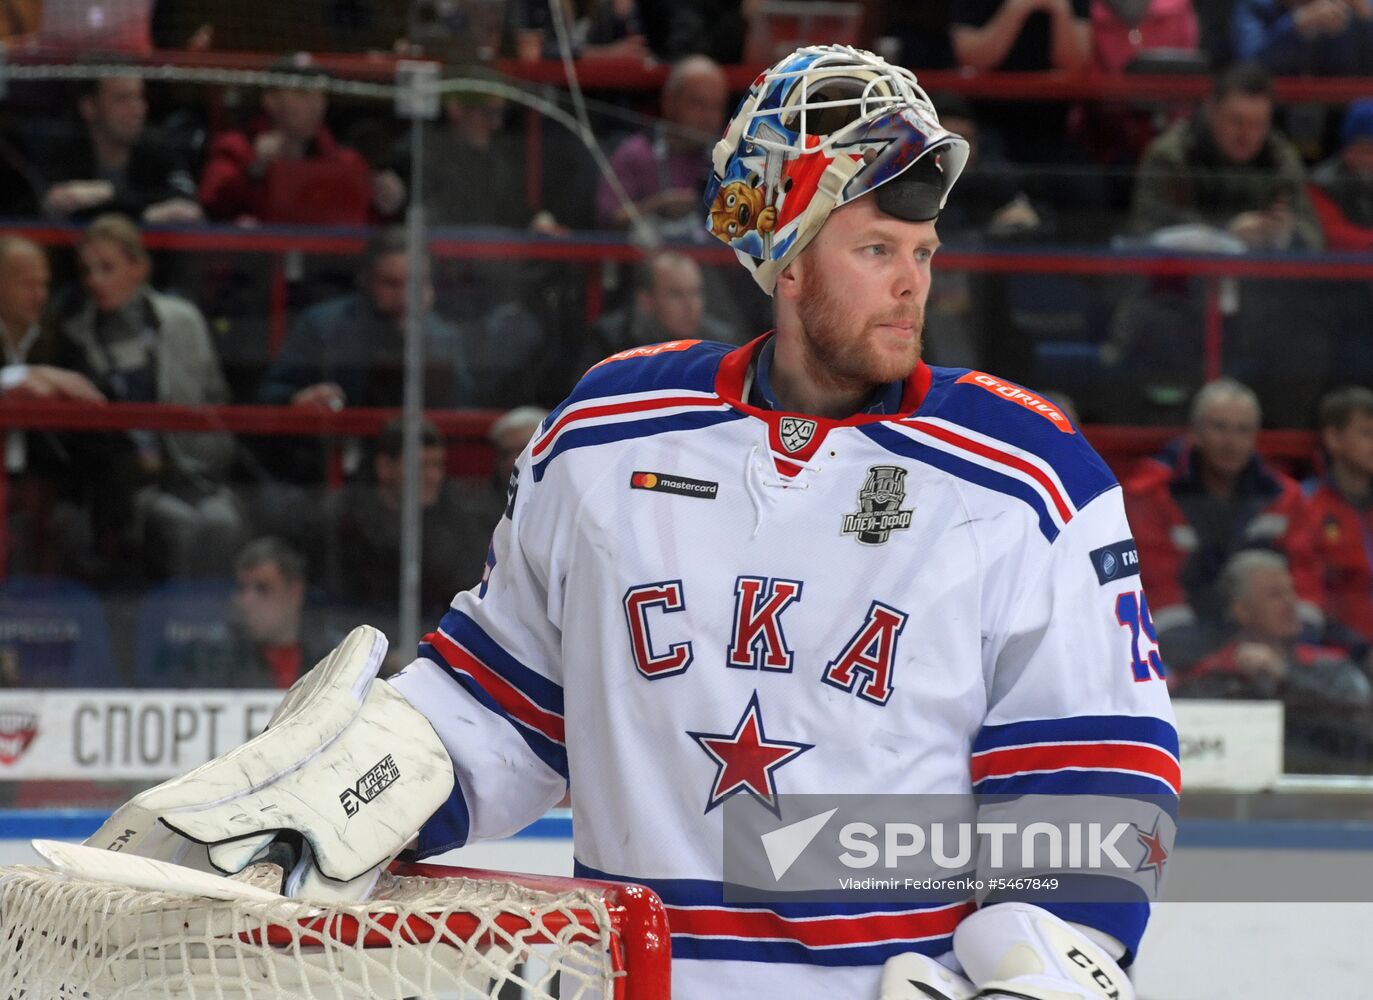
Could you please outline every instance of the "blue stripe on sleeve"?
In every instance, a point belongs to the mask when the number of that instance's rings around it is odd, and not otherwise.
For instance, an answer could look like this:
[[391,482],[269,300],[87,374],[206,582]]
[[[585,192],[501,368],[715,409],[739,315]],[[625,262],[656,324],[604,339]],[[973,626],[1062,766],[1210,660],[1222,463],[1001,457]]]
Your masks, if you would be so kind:
[[673,934],[672,939],[672,954],[674,959],[702,959],[812,965],[828,967],[863,966],[880,966],[894,956],[908,952],[917,952],[933,958],[948,952],[952,946],[952,935],[917,941],[892,941],[879,944],[814,948],[792,941],[762,940],[716,937],[694,937]]
[[429,643],[421,643],[418,655],[437,664],[479,703],[488,710],[506,720],[522,738],[533,753],[551,769],[565,780],[569,777],[566,751],[564,747],[512,717],[471,677],[446,662],[440,654]]
[[922,444],[882,424],[863,425],[860,430],[876,443],[887,450],[941,470],[955,477],[993,491],[1022,501],[1035,512],[1041,532],[1050,543],[1059,535],[1059,528],[1051,516],[1046,502],[1039,492],[1023,481],[1010,475],[1000,473],[942,450]]
[[653,890],[667,906],[704,906],[750,910],[764,908],[783,917],[795,919],[812,917],[853,916],[870,914],[902,913],[922,909],[937,909],[950,905],[946,902],[923,905],[906,901],[883,902],[851,901],[769,902],[765,904],[754,902],[739,903],[724,901],[724,883],[715,880],[676,878],[646,878],[601,872],[574,859],[574,877],[641,884]]
[[439,626],[440,630],[463,646],[487,667],[505,680],[545,711],[561,716],[565,714],[562,686],[522,663],[491,637],[471,618],[461,611],[451,608],[443,617]]
[[640,420],[600,424],[584,427],[572,426],[563,432],[549,452],[533,466],[535,482],[541,481],[550,463],[559,455],[570,450],[675,431],[694,430],[744,418],[746,414],[730,409],[709,409]]
[[1138,774],[1090,769],[1074,769],[1068,768],[1049,772],[986,778],[974,784],[973,793],[985,795],[1073,794],[1077,795],[1144,796],[1176,817],[1177,794],[1163,779]]
[[428,857],[461,847],[465,845],[470,831],[470,813],[459,781],[455,780],[453,790],[449,797],[421,828],[419,832],[417,851],[420,858]]
[[1152,744],[1177,757],[1179,752],[1177,731],[1171,724],[1154,716],[1099,715],[1023,721],[1008,724],[983,726],[974,742],[971,752],[976,753],[988,750],[1048,742],[1127,741]]

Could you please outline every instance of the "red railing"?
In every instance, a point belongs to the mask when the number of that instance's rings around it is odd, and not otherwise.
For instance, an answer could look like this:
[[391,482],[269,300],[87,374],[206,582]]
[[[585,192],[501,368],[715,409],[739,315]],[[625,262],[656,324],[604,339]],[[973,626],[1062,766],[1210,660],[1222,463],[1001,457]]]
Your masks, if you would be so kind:
[[[1155,251],[1121,251],[1098,247],[1079,249],[1059,247],[960,249],[956,244],[941,250],[938,268],[957,271],[1098,276],[1198,277],[1207,281],[1206,308],[1203,336],[1203,373],[1208,380],[1222,374],[1223,330],[1218,282],[1225,278],[1373,281],[1373,257],[1366,254],[1320,254],[1210,255]],[[292,253],[344,256],[355,255],[365,246],[367,230],[280,226],[252,229],[208,227],[146,229],[143,240],[150,249],[192,252],[232,252],[266,254],[274,257],[268,301],[263,306],[269,321],[271,349],[274,353],[286,331],[285,256]],[[435,229],[430,240],[431,251],[437,258],[469,260],[536,260],[585,265],[589,322],[597,318],[603,296],[601,262],[632,262],[643,258],[644,250],[618,236],[583,234],[572,240],[491,230]],[[74,244],[81,231],[77,226],[42,224],[21,218],[0,224],[0,230],[20,233],[43,245],[64,246]],[[733,251],[715,243],[675,247],[708,265],[735,266]]]
[[[1206,74],[1067,72],[981,72],[958,69],[931,70],[912,65],[926,91],[953,91],[970,97],[1014,101],[1053,100],[1201,100],[1211,91],[1212,81]],[[579,84],[585,89],[658,92],[667,78],[670,66],[657,60],[598,58],[575,63]],[[281,55],[264,52],[156,50],[148,53],[120,56],[121,61],[144,66],[260,71],[279,67]],[[1276,98],[1281,102],[1342,103],[1370,96],[1370,78],[1278,77],[1275,81]],[[313,54],[314,64],[341,78],[386,82],[394,79],[399,58],[390,52]],[[501,58],[492,64],[497,71],[518,81],[563,87],[568,82],[563,64],[558,60],[522,61]],[[14,65],[66,64],[90,60],[90,53],[62,48],[12,49],[5,58]],[[745,91],[764,67],[751,65],[724,66],[732,91]]]
[[[82,431],[144,429],[163,431],[211,431],[261,435],[374,436],[399,410],[379,408],[346,408],[337,412],[286,406],[192,406],[167,404],[119,403],[92,405],[69,402],[0,400],[0,429],[49,429]],[[491,469],[491,452],[486,435],[499,410],[434,410],[425,414],[448,440],[451,469],[471,474],[484,474]],[[1130,427],[1099,425],[1084,428],[1084,434],[1118,475],[1124,477],[1139,459],[1153,454],[1183,431],[1175,427]],[[1259,451],[1283,467],[1299,470],[1309,466],[1316,452],[1316,435],[1308,431],[1280,430],[1261,433]],[[5,555],[8,550],[8,472],[0,462],[0,578],[6,574]]]

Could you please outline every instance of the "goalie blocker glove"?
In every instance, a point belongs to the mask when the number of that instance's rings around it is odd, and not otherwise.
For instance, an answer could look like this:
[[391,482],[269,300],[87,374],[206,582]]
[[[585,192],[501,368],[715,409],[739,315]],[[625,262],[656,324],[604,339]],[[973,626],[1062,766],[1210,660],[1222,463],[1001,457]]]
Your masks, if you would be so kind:
[[277,840],[300,843],[299,856],[286,862],[285,894],[318,899],[361,899],[367,897],[380,873],[451,794],[455,780],[449,756],[427,719],[387,683],[375,683],[388,644],[375,628],[360,625],[336,649],[292,686],[264,733],[184,775],[140,793],[114,813],[85,844],[153,858],[221,874],[233,874],[271,853]]
[[1023,903],[1000,903],[979,910],[962,920],[954,934],[954,956],[970,979],[958,975],[928,957],[913,953],[895,956],[884,965],[880,1000],[1135,1000],[1134,988],[1105,947],[1076,927],[1037,906]]

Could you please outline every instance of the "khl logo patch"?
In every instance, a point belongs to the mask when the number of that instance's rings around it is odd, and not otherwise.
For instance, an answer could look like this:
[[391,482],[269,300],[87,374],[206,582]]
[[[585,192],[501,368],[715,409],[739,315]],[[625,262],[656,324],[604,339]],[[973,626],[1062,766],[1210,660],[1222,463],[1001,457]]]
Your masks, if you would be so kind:
[[914,510],[900,508],[906,494],[904,482],[907,475],[907,469],[894,466],[872,466],[859,493],[860,511],[844,516],[842,533],[855,535],[860,543],[874,545],[886,542],[892,531],[910,528]]
[[791,453],[797,452],[804,448],[812,439],[817,429],[817,421],[789,416],[781,417],[779,425],[779,437],[784,448]]

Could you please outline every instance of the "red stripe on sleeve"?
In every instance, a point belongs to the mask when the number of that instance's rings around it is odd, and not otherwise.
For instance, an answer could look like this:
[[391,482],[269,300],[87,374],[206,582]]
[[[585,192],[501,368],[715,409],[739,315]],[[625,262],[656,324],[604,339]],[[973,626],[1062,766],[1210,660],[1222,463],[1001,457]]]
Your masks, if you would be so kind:
[[1159,748],[1134,744],[1102,743],[1068,743],[1050,745],[1006,748],[986,751],[973,757],[971,764],[973,781],[977,782],[989,777],[1002,777],[1028,771],[1051,771],[1076,768],[1129,770],[1151,774],[1181,794],[1181,773],[1179,764],[1171,755]]
[[441,633],[435,632],[425,637],[452,668],[467,673],[510,716],[559,744],[565,744],[564,718],[541,708],[503,677],[496,673],[466,650]]
[[719,406],[719,400],[700,396],[687,397],[664,397],[589,407],[564,414],[535,445],[532,454],[537,457],[545,451],[562,430],[568,425],[579,421],[614,415],[680,406]]
[[1050,478],[1038,467],[1016,456],[1003,452],[967,438],[939,426],[916,419],[903,422],[908,426],[930,436],[993,461],[1015,469],[1028,475],[1044,487],[1064,523],[1070,521],[1073,515],[1066,499]]
[[968,902],[926,911],[902,914],[877,914],[861,916],[800,919],[784,917],[769,911],[746,911],[723,908],[684,908],[667,906],[672,933],[706,937],[731,937],[749,939],[777,939],[796,942],[809,947],[879,944],[896,940],[919,940],[951,935],[959,922],[975,910],[975,904]]

